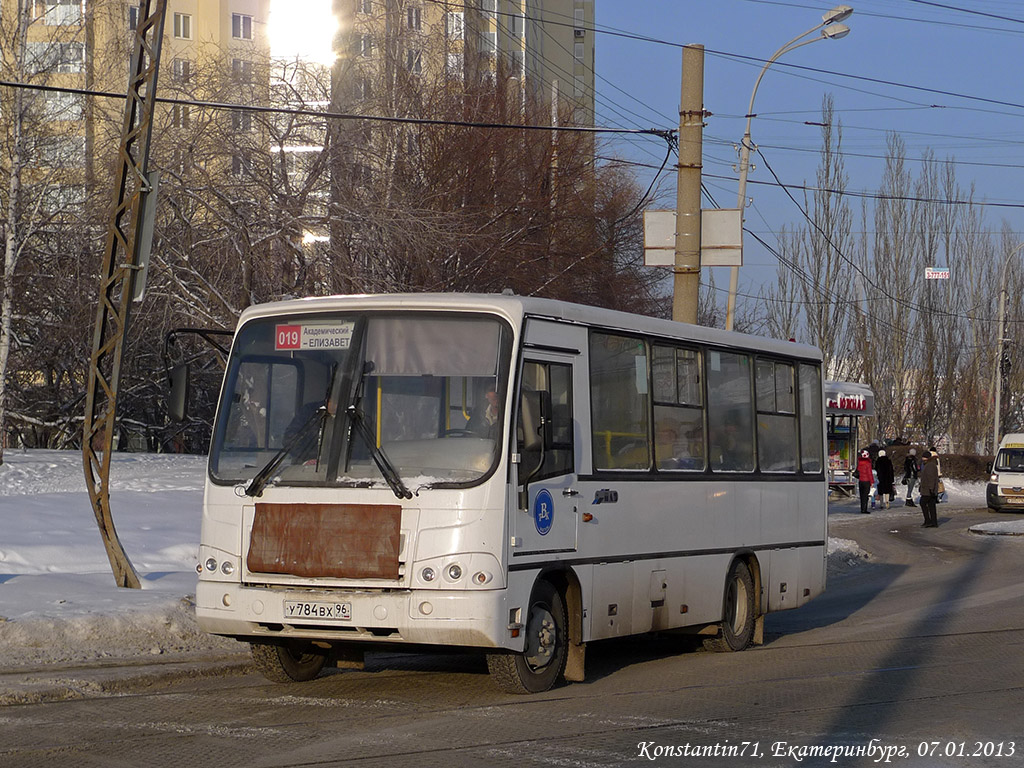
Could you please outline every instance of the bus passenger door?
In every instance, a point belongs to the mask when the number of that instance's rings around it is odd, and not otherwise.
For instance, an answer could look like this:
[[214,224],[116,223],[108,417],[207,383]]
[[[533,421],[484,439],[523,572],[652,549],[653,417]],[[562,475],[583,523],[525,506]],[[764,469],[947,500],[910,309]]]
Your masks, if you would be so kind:
[[517,498],[513,526],[513,556],[541,553],[572,552],[576,550],[579,500],[575,468],[572,387],[573,358],[566,355],[536,352],[527,354],[522,370],[516,429],[516,455],[514,486]]

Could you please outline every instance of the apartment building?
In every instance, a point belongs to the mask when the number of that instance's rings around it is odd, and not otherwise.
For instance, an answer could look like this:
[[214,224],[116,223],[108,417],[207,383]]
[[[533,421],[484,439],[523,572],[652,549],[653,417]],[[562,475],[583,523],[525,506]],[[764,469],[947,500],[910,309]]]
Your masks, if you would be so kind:
[[[72,91],[81,89],[119,93],[126,91],[133,37],[141,12],[135,0],[1,0],[0,7],[4,39],[16,41],[18,24],[27,24],[25,56],[8,58],[11,79],[22,79],[41,86],[70,89],[27,92],[33,107],[26,113],[25,140],[27,164],[37,179],[51,177],[54,183],[45,184],[45,194],[55,207],[84,202],[90,184],[103,184],[103,163],[116,155],[123,115],[123,101],[87,96]],[[256,92],[266,96],[266,77],[269,46],[267,30],[270,0],[168,0],[157,90],[161,96],[231,101],[234,95],[241,101],[252,99]],[[188,162],[187,146],[176,139],[193,132],[197,111],[187,104],[159,105],[154,124],[154,152],[170,149],[180,167]],[[240,131],[252,129],[248,113],[208,115],[204,118],[220,120]],[[215,77],[209,75],[214,68],[221,73]]]
[[422,77],[425,85],[443,80],[473,83],[481,81],[518,90],[523,101],[529,98],[570,108],[572,123],[592,126],[594,118],[594,0],[334,0],[334,12],[339,22],[336,74],[339,104],[358,104],[373,99],[373,83],[384,74],[386,82],[393,81],[396,69]]

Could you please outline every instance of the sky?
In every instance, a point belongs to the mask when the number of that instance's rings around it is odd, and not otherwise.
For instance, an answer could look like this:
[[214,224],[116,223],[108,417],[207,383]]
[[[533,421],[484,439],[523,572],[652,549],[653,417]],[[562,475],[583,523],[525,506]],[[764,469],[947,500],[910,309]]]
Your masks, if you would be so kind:
[[[881,182],[888,137],[894,131],[905,141],[910,173],[917,175],[921,154],[930,148],[939,160],[956,159],[958,181],[965,190],[974,184],[976,200],[1011,205],[986,208],[988,228],[998,231],[1005,219],[1018,238],[1024,240],[1024,91],[1019,76],[1024,30],[1024,3],[1019,0],[849,0],[855,12],[845,23],[852,31],[841,40],[822,40],[785,54],[766,72],[755,97],[752,137],[784,184],[813,184],[821,129],[804,121],[820,122],[823,95],[833,95],[836,121],[841,121],[850,191],[876,192]],[[682,44],[704,45],[704,107],[710,112],[703,135],[703,180],[720,207],[735,207],[737,194],[736,147],[742,137],[751,93],[762,64],[789,40],[819,24],[831,2],[755,0],[596,0],[597,123],[609,127],[677,127]],[[746,227],[774,245],[779,229],[806,221],[755,154],[748,177]],[[748,236],[739,292],[756,293],[759,284],[774,277],[776,260]],[[664,144],[657,139],[611,140],[604,149],[638,162],[659,166],[665,155]],[[674,169],[662,187],[665,196],[660,207],[674,207]],[[715,270],[718,290],[728,287],[727,270]],[[613,34],[622,32],[659,41],[637,40]],[[852,199],[855,221],[859,222],[860,201]],[[654,171],[639,167],[645,183]]]
[[[194,594],[206,460],[204,456],[113,453],[110,486],[111,509],[118,536],[142,583],[142,590],[116,588],[85,487],[80,451],[7,450],[0,468],[0,668],[77,662],[108,658],[129,658],[215,650],[238,651],[236,642],[208,636],[197,629],[190,597]],[[947,483],[952,502],[975,507],[984,505],[985,483]],[[830,538],[829,552],[841,558],[864,555],[853,541]],[[997,532],[1024,532],[1024,520],[1015,518],[982,524]],[[899,506],[879,515],[918,517],[918,509]],[[849,512],[840,505],[831,514],[859,516],[855,500],[848,500]],[[8,693],[0,685],[0,704]]]

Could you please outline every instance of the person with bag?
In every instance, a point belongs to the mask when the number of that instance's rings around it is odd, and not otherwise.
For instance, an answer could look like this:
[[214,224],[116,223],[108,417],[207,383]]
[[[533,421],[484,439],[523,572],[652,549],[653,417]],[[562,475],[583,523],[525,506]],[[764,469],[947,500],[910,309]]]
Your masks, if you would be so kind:
[[890,501],[895,497],[894,478],[894,468],[891,460],[887,455],[885,449],[880,449],[875,464],[875,468],[877,476],[877,495],[880,506],[885,509],[890,509]]
[[945,490],[942,471],[941,467],[941,463],[937,449],[933,445],[929,450],[933,457],[937,468],[938,476],[938,485],[937,502],[941,502],[945,500]]
[[922,527],[938,527],[936,507],[939,480],[937,464],[929,451],[924,451],[922,455],[923,462],[920,474],[920,505],[924,520]]
[[871,489],[873,484],[873,475],[870,454],[866,448],[860,451],[859,456],[854,474],[858,480],[860,504],[862,514],[870,514],[868,507],[868,503]]
[[912,507],[916,506],[913,500],[913,492],[918,479],[921,468],[916,457],[916,449],[911,448],[904,462],[904,475],[901,483],[907,487],[907,492],[905,505]]

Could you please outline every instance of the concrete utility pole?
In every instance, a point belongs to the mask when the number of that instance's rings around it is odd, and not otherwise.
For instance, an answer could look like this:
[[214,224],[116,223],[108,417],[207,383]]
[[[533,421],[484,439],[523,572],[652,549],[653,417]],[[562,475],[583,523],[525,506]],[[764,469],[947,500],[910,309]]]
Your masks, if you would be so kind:
[[677,191],[674,276],[673,320],[696,324],[699,299],[701,231],[701,190],[702,156],[704,47],[700,45],[688,45],[683,48],[679,135],[679,162],[677,168]]

